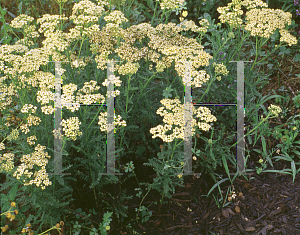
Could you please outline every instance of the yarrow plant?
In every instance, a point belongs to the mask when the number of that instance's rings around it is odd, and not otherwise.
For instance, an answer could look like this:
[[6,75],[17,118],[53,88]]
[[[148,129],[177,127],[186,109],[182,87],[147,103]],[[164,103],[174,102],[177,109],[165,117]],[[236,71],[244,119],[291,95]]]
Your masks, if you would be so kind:
[[[175,140],[175,147],[160,151],[155,158],[149,159],[149,164],[159,176],[148,187],[143,199],[152,188],[162,193],[162,198],[175,190],[173,185],[182,185],[182,172],[184,164],[181,149],[175,152],[178,139],[184,139],[184,107],[179,98],[161,99],[160,103],[165,107],[158,107],[160,97],[165,89],[164,84],[165,80],[174,87],[170,91],[179,92],[187,84],[185,61],[191,61],[191,87],[200,89],[205,82],[210,82],[204,94],[208,93],[211,83],[216,79],[222,84],[220,75],[228,75],[230,70],[227,63],[228,55],[220,65],[216,60],[201,44],[202,37],[215,26],[209,18],[201,20],[197,23],[183,19],[189,14],[183,10],[178,23],[167,22],[172,12],[178,13],[184,9],[185,1],[157,1],[151,23],[142,23],[125,28],[129,21],[121,10],[104,11],[111,4],[100,0],[96,3],[86,0],[75,3],[70,18],[62,14],[63,0],[58,0],[61,15],[44,15],[35,22],[33,17],[22,14],[10,22],[9,27],[13,34],[15,29],[22,32],[24,37],[18,40],[12,45],[0,45],[0,71],[2,75],[0,86],[0,110],[6,115],[1,122],[2,126],[0,150],[1,170],[7,172],[26,186],[34,185],[41,188],[44,194],[53,199],[51,203],[39,207],[39,211],[49,211],[47,206],[56,204],[57,200],[65,197],[55,198],[55,193],[61,187],[66,193],[67,187],[62,179],[50,181],[48,172],[53,171],[51,155],[53,151],[53,137],[58,137],[69,143],[64,152],[64,161],[76,176],[81,177],[89,184],[96,202],[102,196],[101,192],[105,184],[119,182],[115,175],[107,176],[107,180],[103,181],[94,173],[105,168],[105,140],[107,132],[114,128],[115,140],[121,140],[115,151],[120,156],[125,149],[144,156],[143,149],[133,149],[129,135],[146,142],[147,134],[151,136],[153,146],[159,146],[156,137],[169,144]],[[291,15],[280,10],[267,9],[267,5],[261,1],[241,1],[235,0],[227,7],[218,9],[222,23],[228,23],[231,27],[224,44],[216,50],[216,55],[228,41],[238,42],[237,52],[247,36],[268,38],[279,28],[281,36],[279,47],[285,42],[290,46],[296,43],[295,39],[284,29],[285,25],[291,23]],[[192,108],[192,112],[196,117],[191,120],[193,137],[200,130],[207,132],[213,127],[209,123],[217,121],[217,117],[206,107]],[[58,73],[62,81],[61,107],[64,118],[61,119],[62,130],[53,130],[53,115],[56,101],[54,68],[50,62],[61,61],[61,67]],[[103,104],[111,97],[116,98],[116,113],[113,126],[107,125],[107,114],[102,107],[95,111],[81,105]],[[120,75],[102,79],[106,72],[107,62],[122,62],[114,64],[114,71]],[[19,104],[12,111],[20,119],[11,125],[7,116],[9,106]],[[117,214],[127,214],[123,204],[109,207]],[[277,115],[283,110],[271,104],[268,115]],[[241,41],[234,30],[242,27],[246,32]],[[119,88],[111,93],[103,94],[110,84]],[[149,114],[148,110],[156,110],[156,114],[163,117],[163,126],[154,114]],[[215,61],[212,64],[216,78],[207,71],[211,60]],[[140,205],[140,210],[148,220],[150,212]],[[196,33],[198,40],[186,37],[189,31]],[[248,10],[245,20],[238,18],[243,14],[242,5]],[[45,36],[42,47],[38,48],[37,38]],[[211,137],[207,142],[212,152],[215,140]],[[262,43],[256,43],[256,54],[266,41]],[[155,86],[154,78],[161,79],[161,84]],[[72,23],[76,26],[66,31],[67,25]],[[144,133],[145,123],[150,123],[150,127]],[[111,229],[109,223],[102,226],[107,230]],[[148,99],[142,99],[146,94],[152,96]],[[115,129],[116,125],[122,127],[119,132]],[[69,150],[77,150],[77,155],[73,153]],[[199,151],[195,161],[200,159]],[[84,169],[89,174],[81,174]],[[258,53],[252,67],[256,64]],[[132,165],[126,169],[131,172]],[[20,160],[19,166],[13,165]],[[165,24],[161,23],[166,16]],[[13,150],[12,143],[17,145]],[[75,161],[80,163],[75,167]],[[62,215],[57,212],[57,218]],[[161,10],[157,12],[159,4]],[[136,116],[143,115],[143,119]],[[142,196],[142,189],[138,195]],[[173,96],[168,93],[167,97]]]
[[[250,35],[256,38],[256,55],[255,60],[251,68],[251,71],[255,64],[261,62],[270,56],[274,51],[271,52],[261,60],[257,63],[258,52],[263,45],[269,40],[271,35],[278,29],[280,34],[280,44],[275,47],[275,50],[285,42],[290,46],[297,44],[297,39],[288,32],[285,28],[285,24],[291,25],[292,21],[292,14],[278,9],[269,9],[267,4],[260,0],[235,0],[231,3],[228,3],[228,6],[224,7],[219,7],[217,10],[220,14],[219,18],[222,23],[228,23],[231,29],[243,29],[247,32],[242,39],[238,46],[238,50],[240,49],[244,39]],[[241,9],[243,5],[247,10],[245,20],[241,19],[241,15],[244,13]],[[261,38],[258,43],[258,37],[262,37]],[[262,43],[263,37],[265,39]]]

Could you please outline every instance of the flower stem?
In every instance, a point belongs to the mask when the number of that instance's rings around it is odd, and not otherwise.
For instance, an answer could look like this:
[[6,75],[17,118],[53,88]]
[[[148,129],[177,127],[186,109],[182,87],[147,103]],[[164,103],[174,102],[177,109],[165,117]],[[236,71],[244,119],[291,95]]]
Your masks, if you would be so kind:
[[246,37],[251,33],[249,32],[241,39],[240,43],[239,43],[237,48],[239,49],[237,50],[236,50],[232,56],[231,57],[229,61],[233,60],[232,59],[239,50],[240,50],[241,46],[241,45]]
[[157,10],[158,1],[156,1],[156,3],[153,16],[151,22],[151,27],[153,24],[153,19],[155,18],[156,8]]

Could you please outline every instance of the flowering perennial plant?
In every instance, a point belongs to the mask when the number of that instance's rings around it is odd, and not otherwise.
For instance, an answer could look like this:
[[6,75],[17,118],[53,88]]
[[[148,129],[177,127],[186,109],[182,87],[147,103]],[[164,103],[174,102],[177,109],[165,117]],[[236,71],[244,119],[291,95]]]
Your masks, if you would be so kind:
[[[256,59],[260,49],[276,31],[280,34],[280,45],[275,45],[275,49],[286,43],[291,46],[298,42],[285,28],[292,23],[291,14],[281,10],[269,9],[267,4],[260,0],[234,0],[226,6],[218,8],[220,22],[229,24],[229,32],[221,28],[221,24],[215,25],[208,13],[196,24],[193,20],[184,19],[192,12],[182,11],[186,2],[182,0],[157,0],[151,24],[144,22],[136,25],[128,26],[134,17],[128,18],[128,11],[120,11],[128,1],[84,0],[74,3],[70,17],[66,17],[62,12],[65,0],[56,0],[60,8],[60,15],[45,14],[34,22],[34,18],[25,14],[15,17],[7,27],[16,37],[11,45],[0,45],[0,111],[5,115],[1,121],[0,172],[7,172],[15,178],[12,182],[39,187],[43,190],[50,186],[41,194],[47,196],[47,204],[37,208],[39,212],[45,211],[63,197],[57,191],[67,192],[72,187],[53,177],[53,182],[49,181],[47,170],[52,170],[46,147],[53,154],[53,136],[63,140],[64,165],[76,176],[91,184],[96,202],[104,200],[102,189],[105,184],[119,182],[117,176],[108,176],[106,181],[99,180],[95,173],[100,169],[105,169],[105,143],[106,133],[114,130],[116,140],[121,139],[116,153],[123,160],[122,150],[138,154],[142,159],[151,146],[160,146],[156,157],[148,159],[148,165],[157,173],[157,177],[146,187],[148,191],[144,196],[142,186],[136,196],[143,198],[137,211],[141,211],[142,222],[151,216],[151,211],[141,205],[150,190],[156,190],[162,194],[162,198],[172,196],[169,192],[175,192],[175,186],[183,186],[183,169],[185,162],[178,139],[184,140],[186,115],[190,116],[192,135],[196,135],[194,148],[198,148],[196,138],[201,138],[199,130],[206,132],[212,129],[210,138],[208,133],[203,133],[206,146],[194,151],[193,158],[195,164],[208,171],[214,177],[213,171],[220,162],[227,166],[225,156],[229,155],[231,147],[221,137],[231,124],[205,107],[196,108],[190,104],[191,112],[187,115],[178,95],[184,84],[198,89],[205,83],[209,81],[206,91],[202,93],[202,99],[205,94],[210,97],[220,96],[216,89],[223,86],[227,81],[219,75],[229,75],[228,61],[232,59],[236,51],[240,51],[243,41],[250,36],[256,38],[256,47],[250,50],[251,55],[256,48]],[[57,71],[62,81],[60,94],[62,112],[61,129],[53,130],[53,115],[57,98],[53,65],[53,61],[61,61],[61,68]],[[117,96],[113,125],[107,123],[108,113],[97,107],[96,111],[82,105],[105,104],[108,99]],[[278,133],[278,137],[282,140],[281,152],[286,154],[298,134],[299,124],[295,122],[290,127],[291,136],[286,133]],[[253,132],[273,115],[277,118],[282,111],[279,106],[270,104],[267,118],[261,117],[261,121],[245,137]],[[119,205],[111,207],[117,216],[127,214],[122,204],[127,195],[122,192]],[[105,79],[103,75],[110,61],[119,62],[114,64],[114,74]],[[107,214],[102,225],[101,235],[110,229],[110,218]],[[167,21],[171,13],[180,11],[179,20]],[[186,76],[186,60],[191,62],[190,80]],[[119,167],[132,174],[134,167],[132,162],[125,167]],[[204,36],[210,39],[203,46],[200,39]],[[161,14],[160,22],[155,16],[157,6],[160,6],[157,15]],[[39,191],[29,187],[36,199]],[[113,86],[119,88],[109,93],[105,91]],[[222,54],[223,63],[217,64],[219,54]],[[23,33],[23,38],[19,38],[13,30]],[[193,38],[186,37],[191,32],[199,37]],[[41,43],[39,48],[37,41],[41,37],[46,37]],[[236,98],[235,91],[225,97]],[[225,49],[236,43],[233,51]],[[161,105],[157,102],[162,92],[164,99],[160,100]],[[247,10],[244,19],[240,19],[244,13],[242,7]],[[219,121],[217,129],[212,126],[215,121]],[[141,146],[140,138],[148,145]],[[211,44],[213,50],[203,48]],[[162,116],[162,125],[156,115]],[[294,102],[299,104],[298,97],[294,97]],[[14,116],[7,115],[10,109]],[[267,160],[258,162],[267,165]],[[212,73],[217,77],[216,85]],[[116,125],[123,129],[120,133]],[[76,26],[67,30],[71,24]],[[132,140],[138,144],[133,147]],[[151,97],[145,99],[145,93]],[[66,141],[70,141],[70,145],[65,145]],[[243,36],[239,33],[243,28]],[[106,11],[105,7],[113,10]],[[168,85],[164,88],[165,80]]]
[[[216,10],[221,14],[219,17],[220,21],[223,23],[227,22],[232,28],[242,28],[248,30],[252,36],[257,36],[261,37],[268,38],[278,29],[280,30],[281,37],[280,41],[287,42],[289,46],[297,44],[297,39],[285,30],[285,24],[291,25],[292,21],[291,22],[292,14],[289,12],[285,12],[281,10],[277,9],[269,9],[267,4],[260,0],[235,0],[231,3],[229,3],[227,7],[220,7]],[[245,6],[247,10],[245,20],[245,24],[243,24],[243,21],[240,16],[244,13],[241,9],[242,6]]]
[[[46,115],[53,114],[54,110],[53,104],[55,97],[53,90],[55,78],[53,74],[39,70],[41,66],[46,66],[50,58],[56,61],[69,60],[72,68],[84,69],[94,56],[98,69],[106,69],[105,60],[111,60],[107,57],[115,52],[122,59],[127,61],[123,64],[116,64],[115,68],[119,74],[131,76],[136,73],[140,67],[138,60],[144,59],[149,64],[149,69],[152,70],[152,63],[156,63],[156,72],[162,72],[169,68],[175,61],[175,69],[182,80],[183,84],[186,84],[184,61],[190,60],[192,62],[191,75],[192,79],[191,86],[200,87],[209,80],[210,76],[205,70],[198,70],[200,66],[208,66],[212,56],[203,50],[203,46],[194,39],[185,37],[177,33],[190,30],[200,34],[206,33],[210,22],[206,19],[199,20],[199,24],[203,27],[196,26],[193,21],[185,21],[178,25],[174,23],[159,24],[154,28],[148,23],[143,23],[124,29],[119,26],[124,22],[129,22],[121,11],[116,10],[103,17],[107,24],[100,29],[96,22],[105,12],[104,7],[109,5],[107,1],[100,1],[96,4],[86,0],[74,4],[72,14],[69,18],[62,15],[45,15],[36,21],[41,27],[37,30],[32,24],[34,18],[23,14],[17,17],[11,22],[10,27],[24,30],[24,38],[18,41],[13,45],[1,45],[0,50],[0,70],[5,74],[1,79],[0,89],[2,101],[0,105],[0,109],[4,110],[12,101],[12,97],[25,88],[29,90],[36,88],[36,101],[41,104],[41,112]],[[218,8],[222,24],[227,22],[234,27],[239,25],[250,31],[252,36],[269,37],[279,27],[282,40],[292,45],[296,43],[295,39],[284,29],[285,24],[291,24],[291,15],[280,10],[268,9],[266,4],[261,1],[243,1],[235,0],[226,7]],[[77,89],[77,84],[69,83],[62,86],[63,93],[61,97],[62,103],[82,103],[86,104],[105,103],[105,99],[112,96],[120,95],[120,91],[117,90],[106,96],[99,94],[99,87],[93,79],[85,83],[83,88],[74,93]],[[178,116],[176,123],[180,128],[176,127],[173,135],[166,136],[163,131],[172,130],[168,114],[164,119],[166,126],[161,126],[151,129],[151,133],[169,142],[176,138],[183,138],[183,112],[177,100],[173,100],[177,106],[173,115]],[[81,122],[76,117],[72,117],[62,121],[66,137],[76,140],[82,133],[79,126]],[[26,117],[26,122],[19,127],[23,133],[28,134],[32,125],[39,125],[42,119],[33,115],[34,111]],[[184,1],[161,1],[161,9],[177,9],[184,5]],[[92,56],[79,57],[84,40],[89,40]],[[228,71],[225,65],[214,63],[216,73],[227,75]],[[62,21],[72,20],[75,25],[68,33],[63,32],[64,27]],[[36,38],[43,34],[46,38],[43,42],[43,48],[33,48]],[[101,131],[108,130],[104,122],[106,113],[101,113],[98,117]],[[148,46],[140,48],[133,46],[136,41],[141,42],[145,38],[149,39]],[[30,108],[38,109],[27,104],[24,99],[20,99],[23,113]],[[77,40],[81,40],[80,51],[68,50]],[[246,24],[239,18],[243,13],[240,6],[245,6],[248,11],[246,15]],[[61,105],[72,112],[79,111],[79,106]],[[210,126],[206,123],[198,124],[199,128],[207,131]],[[60,72],[64,83],[66,83],[65,68],[61,68]],[[120,114],[116,125],[126,126],[126,122],[121,120]],[[31,146],[35,137],[32,136],[27,140]],[[207,111],[203,112],[210,117],[210,121],[214,120]],[[120,82],[114,79],[114,85],[119,86]],[[234,39],[234,33],[230,31],[229,37]],[[181,17],[186,17],[188,13],[184,11]],[[12,83],[8,84],[3,82],[11,79]],[[107,87],[107,80],[101,84]],[[196,126],[195,119],[192,126]],[[216,79],[221,80],[220,75]]]

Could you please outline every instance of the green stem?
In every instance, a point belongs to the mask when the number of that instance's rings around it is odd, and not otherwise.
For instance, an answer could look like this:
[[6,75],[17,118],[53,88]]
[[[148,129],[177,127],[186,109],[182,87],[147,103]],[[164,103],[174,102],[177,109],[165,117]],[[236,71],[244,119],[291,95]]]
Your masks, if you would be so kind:
[[197,102],[200,102],[205,94],[208,92],[211,85],[213,81],[213,79],[211,79],[210,84],[209,82],[208,86],[206,90],[199,101]]
[[143,91],[147,85],[150,81],[158,72],[154,72],[154,73],[148,80],[142,88],[138,97],[138,99],[134,106],[135,109],[135,107],[138,103],[140,99],[141,95],[143,92]]
[[151,22],[151,27],[153,24],[153,19],[155,18],[156,8],[157,10],[158,1],[156,1],[156,4],[153,16]]
[[[127,90],[126,105],[126,115],[128,112],[127,113],[128,106],[128,100],[129,92],[130,84],[130,80],[132,75],[129,75],[128,85]],[[125,133],[124,133],[121,138],[120,144],[120,148],[122,145],[122,141],[125,134]],[[126,132],[126,128],[125,131]]]
[[229,61],[233,60],[232,59],[239,50],[240,50],[241,46],[241,45],[246,37],[250,34],[250,32],[246,32],[248,33],[241,39],[240,43],[239,43],[237,48],[239,49],[234,52],[234,53],[231,57]]
[[[143,198],[140,203],[139,208],[140,209],[142,203],[145,198],[148,194],[150,191],[151,189],[150,186],[148,191]],[[139,209],[137,216],[138,216],[140,211]]]
[[78,55],[77,59],[79,60],[79,57],[84,40],[85,42],[85,37],[81,42],[81,43]]
[[257,35],[256,37],[256,54],[254,62],[252,65],[252,66],[250,70],[251,71],[256,63],[258,55],[258,52],[257,47],[258,49],[257,42]]
[[217,55],[218,53],[221,49],[227,42],[230,38],[227,38],[223,44],[222,44],[220,48],[219,46],[219,48],[215,54]]
[[[281,48],[279,47],[283,44],[282,43],[281,41],[280,44],[272,51],[266,56],[258,62],[256,63],[259,63],[265,60],[266,59],[279,48]],[[254,62],[250,70],[251,72],[255,64]]]
[[171,160],[172,160],[174,152],[175,152],[175,150],[184,140],[181,141],[177,144],[176,144],[178,139],[176,137],[175,142],[175,144],[173,150],[172,151]]
[[129,99],[128,101],[129,94],[130,84],[131,76],[133,75],[129,75],[128,85],[127,90],[126,104],[126,115],[127,113],[128,103]]
[[257,126],[248,133],[245,135],[243,136],[245,137],[240,138],[236,143],[229,147],[229,149],[234,146],[240,141],[250,134],[251,133],[256,129],[266,120],[267,120],[270,115],[270,112],[265,119],[264,117]]
[[177,140],[179,139],[175,138],[175,142],[172,152],[171,159],[172,161],[173,156],[176,146]]

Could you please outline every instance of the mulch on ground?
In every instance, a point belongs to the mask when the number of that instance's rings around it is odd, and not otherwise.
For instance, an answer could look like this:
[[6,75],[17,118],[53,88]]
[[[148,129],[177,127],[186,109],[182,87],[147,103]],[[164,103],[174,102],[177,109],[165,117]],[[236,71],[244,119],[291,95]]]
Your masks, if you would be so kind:
[[[221,234],[251,234],[255,235],[278,234],[300,234],[300,216],[299,199],[300,181],[297,175],[293,184],[292,180],[292,176],[283,174],[273,173],[262,173],[258,175],[254,173],[255,178],[248,181],[242,176],[237,178],[233,183],[234,188],[237,196],[231,203],[222,209],[217,206],[214,198],[201,197],[201,195],[207,194],[209,190],[214,183],[206,176],[198,178],[192,176],[185,179],[185,188],[178,188],[175,193],[167,204],[161,206],[160,211],[158,205],[152,204],[149,208],[153,213],[152,217],[143,225],[139,224],[139,228],[137,231],[143,234],[180,235],[178,234]],[[288,168],[287,163],[281,161],[273,163],[274,167],[268,169],[281,169]],[[230,182],[226,184],[225,183],[220,185],[224,197],[226,197],[227,188],[230,187]],[[124,231],[121,227],[110,234],[129,234]],[[142,204],[148,205],[159,198],[148,197],[153,199]]]

